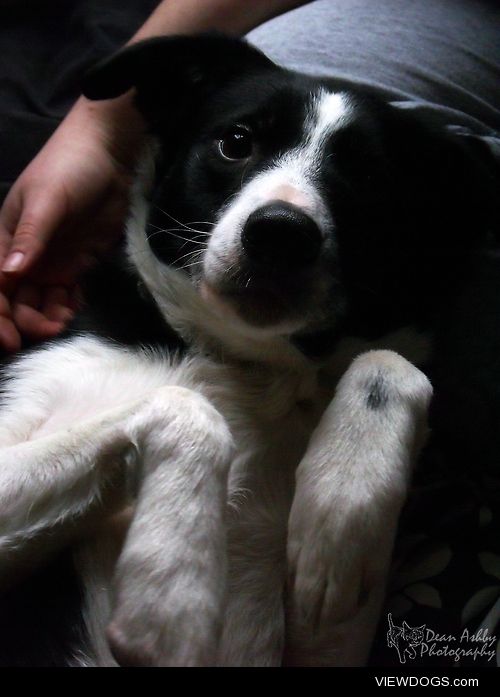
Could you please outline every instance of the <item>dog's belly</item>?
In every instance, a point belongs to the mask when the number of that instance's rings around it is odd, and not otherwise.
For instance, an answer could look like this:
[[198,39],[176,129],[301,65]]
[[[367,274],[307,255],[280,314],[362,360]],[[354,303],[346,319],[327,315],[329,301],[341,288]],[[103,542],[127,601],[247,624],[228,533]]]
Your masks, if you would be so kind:
[[[294,492],[295,470],[307,445],[309,434],[305,429],[289,428],[294,425],[291,419],[283,422],[268,442],[251,460],[244,463],[244,471],[234,472],[230,487],[228,517],[228,585],[222,637],[219,648],[217,664],[225,666],[240,665],[252,666],[277,665],[281,662],[284,631],[283,594],[286,578],[287,523]],[[241,463],[235,462],[235,470]]]
[[282,661],[284,629],[284,592],[286,577],[287,524],[295,489],[295,471],[307,447],[309,440],[323,407],[323,400],[316,394],[314,399],[309,399],[290,408],[288,413],[274,414],[269,420],[263,419],[252,433],[254,449],[251,455],[243,448],[231,467],[229,484],[228,525],[228,592],[217,664],[225,666],[243,665],[250,666],[279,665]]

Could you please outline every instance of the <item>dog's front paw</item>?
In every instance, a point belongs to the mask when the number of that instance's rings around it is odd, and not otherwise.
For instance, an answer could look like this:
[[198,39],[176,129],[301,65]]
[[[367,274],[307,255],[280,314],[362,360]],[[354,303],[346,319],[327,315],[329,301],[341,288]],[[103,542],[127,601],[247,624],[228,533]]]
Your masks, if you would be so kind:
[[121,667],[151,667],[161,665],[161,646],[159,641],[158,632],[152,632],[150,627],[144,633],[144,620],[137,618],[125,618],[118,615],[107,627],[106,636],[113,656]]
[[384,584],[388,559],[392,546],[392,530],[387,531],[385,522],[377,518],[371,505],[337,500],[335,505],[336,511],[323,511],[322,515],[311,517],[312,507],[302,515],[293,517],[290,522],[288,547],[289,581],[289,596],[295,622],[320,634],[322,627],[346,621],[357,614],[370,597],[372,591]]
[[219,590],[193,583],[194,570],[185,573],[174,567],[171,574],[165,573],[165,568],[159,577],[156,569],[148,564],[148,559],[134,562],[130,559],[121,561],[115,582],[114,597],[114,611],[106,634],[112,653],[121,666],[188,667],[214,665],[220,629]]
[[196,617],[186,608],[167,611],[157,604],[149,607],[144,603],[133,609],[127,610],[127,605],[119,606],[115,612],[112,620],[107,629],[107,638],[112,653],[120,666],[153,667],[193,667],[214,665],[217,647],[216,638],[212,632],[207,630],[206,622],[199,623]]

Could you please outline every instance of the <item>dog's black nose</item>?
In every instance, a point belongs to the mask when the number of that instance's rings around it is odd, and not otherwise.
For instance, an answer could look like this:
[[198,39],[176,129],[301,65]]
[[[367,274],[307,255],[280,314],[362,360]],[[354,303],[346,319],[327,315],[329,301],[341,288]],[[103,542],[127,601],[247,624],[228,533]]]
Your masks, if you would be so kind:
[[256,264],[278,267],[285,267],[303,268],[315,261],[319,255],[322,244],[322,234],[316,223],[298,207],[281,201],[276,201],[258,209],[250,215],[243,229],[242,236],[242,245],[249,259]]

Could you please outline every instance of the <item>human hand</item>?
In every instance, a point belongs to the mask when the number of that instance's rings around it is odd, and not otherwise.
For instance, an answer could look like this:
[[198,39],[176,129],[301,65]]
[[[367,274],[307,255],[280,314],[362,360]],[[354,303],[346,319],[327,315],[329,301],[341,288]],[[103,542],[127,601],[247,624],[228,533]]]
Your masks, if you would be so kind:
[[39,153],[18,178],[6,198],[0,214],[0,346],[9,351],[20,349],[22,336],[34,340],[51,337],[60,332],[72,315],[75,305],[75,291],[79,275],[117,241],[121,233],[128,203],[131,170],[142,141],[143,123],[125,98],[97,104],[81,99]]

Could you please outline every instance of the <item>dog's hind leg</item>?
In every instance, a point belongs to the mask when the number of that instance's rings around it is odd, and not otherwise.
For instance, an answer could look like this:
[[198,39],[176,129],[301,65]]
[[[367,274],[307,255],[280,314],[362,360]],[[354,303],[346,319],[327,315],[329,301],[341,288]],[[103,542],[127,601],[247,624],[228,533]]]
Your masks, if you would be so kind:
[[288,664],[343,666],[362,665],[366,660],[380,610],[399,513],[406,496],[413,461],[425,434],[426,413],[432,390],[426,376],[394,352],[372,351],[357,358],[339,383],[336,394],[313,435],[306,453],[297,471],[295,496],[290,516],[288,539],[289,580],[287,610],[287,637],[286,660]]

